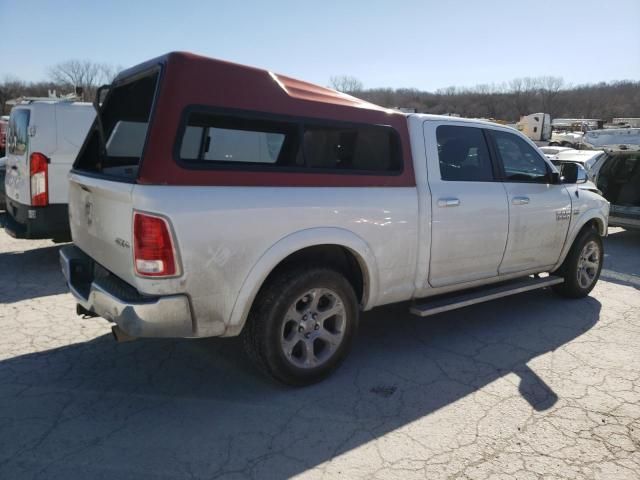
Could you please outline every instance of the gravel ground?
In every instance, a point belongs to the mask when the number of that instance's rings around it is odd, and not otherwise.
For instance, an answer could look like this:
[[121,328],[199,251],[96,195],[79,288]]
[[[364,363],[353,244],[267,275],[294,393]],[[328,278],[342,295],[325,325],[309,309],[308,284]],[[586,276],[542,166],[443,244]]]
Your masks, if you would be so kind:
[[147,340],[118,344],[111,339],[106,321],[78,318],[58,268],[57,246],[50,242],[13,240],[0,230],[0,479],[137,479],[286,478],[403,479],[423,478],[514,479],[640,479],[640,234],[612,228],[605,242],[607,253],[603,277],[589,298],[575,301],[562,300],[548,291],[538,291],[425,319],[409,316],[406,304],[382,308],[364,315],[355,348],[342,369],[320,385],[302,389],[283,388],[256,374],[243,356],[237,339]]

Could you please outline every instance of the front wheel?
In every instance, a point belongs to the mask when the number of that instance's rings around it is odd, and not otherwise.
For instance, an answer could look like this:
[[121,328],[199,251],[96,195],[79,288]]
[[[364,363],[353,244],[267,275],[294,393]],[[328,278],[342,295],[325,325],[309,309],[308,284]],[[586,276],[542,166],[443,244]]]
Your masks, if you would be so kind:
[[599,278],[601,272],[604,253],[602,240],[599,234],[593,229],[585,229],[575,240],[565,260],[560,268],[556,273],[564,277],[564,282],[553,287],[556,292],[563,296],[571,298],[581,298],[587,296],[595,286]]
[[261,370],[284,383],[292,385],[307,385],[323,379],[339,366],[349,351],[358,323],[358,304],[353,288],[343,275],[333,270],[318,267],[304,270],[295,269],[282,273],[265,286],[256,299],[243,332],[245,349],[248,355]]

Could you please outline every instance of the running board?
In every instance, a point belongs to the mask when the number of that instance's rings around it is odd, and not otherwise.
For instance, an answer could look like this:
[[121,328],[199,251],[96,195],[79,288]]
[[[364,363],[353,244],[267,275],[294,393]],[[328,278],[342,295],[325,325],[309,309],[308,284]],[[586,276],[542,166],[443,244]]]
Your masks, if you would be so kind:
[[419,305],[413,305],[410,309],[411,313],[418,316],[424,317],[460,308],[508,296],[554,285],[559,284],[564,282],[564,278],[556,276],[548,276],[542,278],[528,277],[503,283],[498,286],[492,286],[472,290],[474,291],[436,298]]

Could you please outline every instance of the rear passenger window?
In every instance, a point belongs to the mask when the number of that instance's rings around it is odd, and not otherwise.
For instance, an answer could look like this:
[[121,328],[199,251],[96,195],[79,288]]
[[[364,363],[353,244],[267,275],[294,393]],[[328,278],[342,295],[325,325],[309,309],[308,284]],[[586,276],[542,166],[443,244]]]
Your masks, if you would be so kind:
[[524,182],[547,183],[549,170],[547,164],[536,150],[521,138],[514,134],[493,130],[492,134],[495,139],[496,145],[502,161],[505,172],[505,181]]
[[309,167],[315,169],[321,169],[372,172],[400,172],[402,164],[398,142],[393,130],[387,127],[368,127],[338,128],[309,126],[305,128],[303,144],[305,157]]
[[483,132],[480,128],[459,126],[441,125],[436,130],[440,170],[442,180],[451,181],[490,181],[494,179],[490,155]]
[[193,113],[189,115],[180,148],[180,158],[186,162],[197,162],[225,164],[251,164],[292,166],[303,165],[303,158],[297,154],[299,148],[298,127],[294,124],[261,120],[254,120],[232,117],[198,113]]

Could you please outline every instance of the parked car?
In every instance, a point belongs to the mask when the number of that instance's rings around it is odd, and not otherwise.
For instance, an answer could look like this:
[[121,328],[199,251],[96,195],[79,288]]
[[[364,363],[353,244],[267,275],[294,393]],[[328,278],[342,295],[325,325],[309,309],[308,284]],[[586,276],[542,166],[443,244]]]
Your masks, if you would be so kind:
[[591,169],[591,173],[598,188],[603,192],[603,196],[611,202],[611,225],[631,229],[640,229],[640,128],[627,128],[623,129],[611,129],[588,132],[584,139],[591,148],[602,148],[606,153],[598,159]]
[[6,157],[2,157],[0,160],[0,209],[6,209],[4,179],[5,181],[6,167]]
[[601,269],[609,203],[593,192],[577,190],[578,168],[568,169],[565,180],[529,139],[514,129],[491,122],[392,111],[329,89],[266,71],[183,53],[172,53],[121,72],[112,84],[70,174],[69,207],[73,243],[60,251],[63,273],[78,304],[78,314],[101,316],[112,322],[115,338],[243,336],[246,349],[259,367],[282,382],[299,385],[318,381],[340,365],[348,351],[358,326],[359,311],[394,302],[413,300],[412,313],[425,316],[537,288],[550,287],[566,297],[584,297],[594,287]]
[[68,205],[68,175],[70,168],[95,116],[95,110],[90,103],[51,99],[25,99],[11,110],[8,130],[7,171],[5,182],[7,209],[5,229],[10,235],[19,238],[52,238],[56,240],[69,240]]
[[588,173],[593,166],[605,153],[603,150],[581,150],[567,149],[569,150],[564,150],[558,153],[553,159],[564,162],[573,162],[578,163],[584,167]]
[[539,148],[547,158],[552,159],[561,152],[568,151],[577,151],[570,147],[550,146],[541,146],[537,148]]

